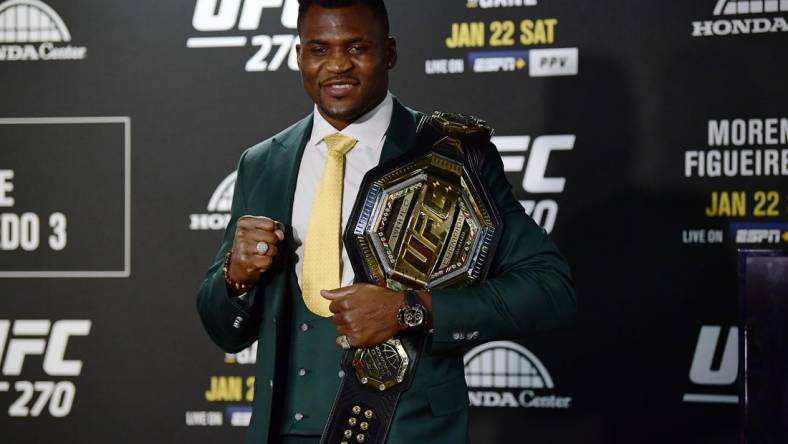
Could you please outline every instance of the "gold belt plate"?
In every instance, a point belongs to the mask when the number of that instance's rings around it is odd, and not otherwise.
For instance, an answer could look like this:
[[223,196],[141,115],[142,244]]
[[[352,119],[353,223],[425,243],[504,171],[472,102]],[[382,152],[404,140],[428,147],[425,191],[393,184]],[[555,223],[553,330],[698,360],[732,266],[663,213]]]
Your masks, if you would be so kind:
[[404,380],[409,362],[408,354],[399,339],[390,339],[377,346],[356,349],[354,355],[352,363],[356,376],[360,383],[377,390],[383,391],[400,383]]

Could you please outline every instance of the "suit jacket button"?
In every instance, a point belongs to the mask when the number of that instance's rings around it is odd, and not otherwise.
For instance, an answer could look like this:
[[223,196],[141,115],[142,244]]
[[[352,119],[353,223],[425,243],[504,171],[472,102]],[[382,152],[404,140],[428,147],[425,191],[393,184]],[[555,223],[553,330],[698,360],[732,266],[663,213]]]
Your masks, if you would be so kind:
[[311,327],[306,323],[302,323],[300,326],[300,330],[303,332],[306,332]]
[[298,412],[294,414],[294,418],[296,421],[300,421],[303,420],[304,416],[301,412]]
[[299,368],[298,371],[299,376],[305,376],[307,374],[307,370],[303,368]]

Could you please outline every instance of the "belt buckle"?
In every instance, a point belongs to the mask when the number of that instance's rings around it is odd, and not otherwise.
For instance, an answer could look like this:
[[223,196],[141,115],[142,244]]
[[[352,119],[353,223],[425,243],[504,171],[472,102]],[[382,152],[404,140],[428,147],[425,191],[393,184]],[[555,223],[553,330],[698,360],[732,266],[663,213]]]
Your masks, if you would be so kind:
[[355,349],[352,364],[358,381],[363,385],[379,391],[384,391],[402,382],[405,378],[410,359],[404,347],[399,339],[390,339],[374,347]]

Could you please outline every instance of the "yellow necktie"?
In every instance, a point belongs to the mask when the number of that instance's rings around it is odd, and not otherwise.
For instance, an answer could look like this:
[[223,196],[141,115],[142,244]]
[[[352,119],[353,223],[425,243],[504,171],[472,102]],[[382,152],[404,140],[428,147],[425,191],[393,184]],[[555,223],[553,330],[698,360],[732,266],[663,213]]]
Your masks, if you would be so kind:
[[338,133],[323,138],[328,147],[328,158],[313,201],[304,246],[304,261],[302,273],[302,294],[305,305],[312,312],[319,316],[328,317],[333,315],[329,309],[330,301],[320,295],[321,289],[334,289],[340,287],[341,233],[342,203],[345,156],[356,144],[357,140]]

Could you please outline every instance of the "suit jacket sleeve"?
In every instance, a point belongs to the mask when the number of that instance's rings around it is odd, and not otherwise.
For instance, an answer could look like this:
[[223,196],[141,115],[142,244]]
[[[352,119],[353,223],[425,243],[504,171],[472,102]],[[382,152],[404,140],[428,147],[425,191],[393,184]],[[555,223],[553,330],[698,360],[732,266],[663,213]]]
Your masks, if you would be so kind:
[[458,289],[432,289],[432,306],[433,324],[432,351],[439,350],[448,343],[468,345],[468,341],[487,341],[522,337],[529,331],[570,324],[576,309],[574,286],[567,263],[545,231],[526,215],[522,206],[513,196],[511,186],[505,178],[502,161],[493,144],[489,143],[486,148],[482,170],[483,178],[504,222],[504,229],[487,278],[477,286]]
[[244,183],[244,161],[247,151],[241,157],[238,168],[232,203],[231,216],[220,248],[199,289],[197,297],[197,308],[205,329],[212,340],[224,350],[231,353],[237,352],[247,347],[257,340],[260,326],[260,314],[261,308],[255,302],[255,294],[258,289],[254,288],[250,290],[249,306],[242,305],[237,298],[231,297],[224,281],[222,268],[225,254],[232,248],[235,231],[238,218],[247,213]]

